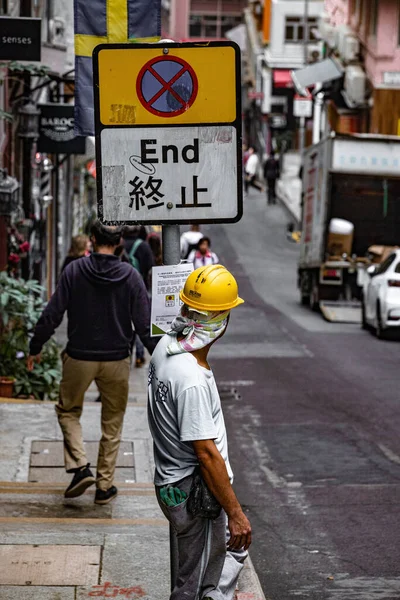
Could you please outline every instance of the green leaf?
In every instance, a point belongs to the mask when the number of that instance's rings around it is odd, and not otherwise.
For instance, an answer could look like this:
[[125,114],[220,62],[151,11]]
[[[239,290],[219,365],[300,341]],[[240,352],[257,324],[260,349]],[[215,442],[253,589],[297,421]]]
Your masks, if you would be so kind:
[[61,374],[61,370],[51,369],[47,371],[49,375],[54,378],[60,378]]
[[5,121],[10,122],[10,123],[14,121],[14,116],[10,113],[0,109],[0,119],[4,119]]
[[9,300],[10,296],[11,295],[7,292],[5,292],[1,294],[0,299],[1,306],[4,308],[7,304]]
[[43,377],[48,385],[51,385],[52,381],[52,377],[51,376],[48,372],[44,372],[43,375]]

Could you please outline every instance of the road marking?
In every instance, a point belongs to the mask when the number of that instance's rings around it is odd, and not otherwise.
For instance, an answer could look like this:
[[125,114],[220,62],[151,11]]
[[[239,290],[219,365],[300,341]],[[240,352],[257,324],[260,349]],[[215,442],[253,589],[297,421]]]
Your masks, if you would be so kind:
[[242,386],[244,387],[251,386],[255,385],[256,382],[253,380],[232,380],[230,381],[218,381],[218,386],[221,387],[227,387]]
[[[25,494],[34,495],[38,494],[41,495],[63,495],[64,493],[65,483],[62,488],[50,490],[45,488],[37,488],[33,489],[25,488],[0,488],[0,494],[10,494],[21,495]],[[127,489],[123,490],[119,489],[118,494],[120,496],[155,496],[154,489],[150,490],[131,490]]]
[[51,517],[47,518],[37,517],[0,517],[0,523],[7,524],[21,523],[40,524],[71,524],[106,525],[135,525],[158,526],[165,526],[169,525],[166,519],[152,519],[148,518],[140,519],[108,518],[62,518]]
[[378,446],[383,453],[390,461],[395,463],[396,464],[400,465],[400,458],[398,455],[388,448],[383,444],[378,444]]

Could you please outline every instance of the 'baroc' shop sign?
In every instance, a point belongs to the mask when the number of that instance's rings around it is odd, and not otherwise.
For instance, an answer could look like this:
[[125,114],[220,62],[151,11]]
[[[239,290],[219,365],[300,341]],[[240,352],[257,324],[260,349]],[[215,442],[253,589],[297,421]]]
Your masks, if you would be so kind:
[[0,60],[12,60],[41,61],[41,19],[33,18],[22,18],[0,17]]
[[40,123],[40,136],[38,142],[38,152],[61,154],[85,154],[85,138],[74,135],[74,106],[66,104],[49,104],[40,105],[41,114]]

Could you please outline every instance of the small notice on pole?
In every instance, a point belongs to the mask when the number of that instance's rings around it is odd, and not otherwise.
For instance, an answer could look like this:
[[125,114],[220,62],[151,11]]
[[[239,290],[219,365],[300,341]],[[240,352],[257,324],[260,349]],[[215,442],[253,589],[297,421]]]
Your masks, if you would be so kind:
[[152,295],[151,318],[151,337],[161,336],[168,332],[173,321],[178,314],[182,303],[179,297],[179,293],[183,287],[187,278],[193,270],[193,264],[184,263],[177,265],[169,265],[153,267],[152,272]]

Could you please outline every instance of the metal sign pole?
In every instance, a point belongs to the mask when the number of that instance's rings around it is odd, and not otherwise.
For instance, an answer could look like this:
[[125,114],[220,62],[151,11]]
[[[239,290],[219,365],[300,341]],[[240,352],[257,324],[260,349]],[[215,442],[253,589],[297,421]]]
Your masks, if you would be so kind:
[[179,225],[172,224],[170,225],[162,225],[162,236],[163,258],[163,263],[166,265],[175,265],[180,263],[180,229]]
[[[163,263],[166,265],[175,265],[180,263],[180,229],[179,225],[171,225],[162,225],[162,235]],[[174,588],[176,583],[179,563],[178,562],[178,546],[176,534],[170,524],[169,530],[170,550],[170,574],[171,592]]]

